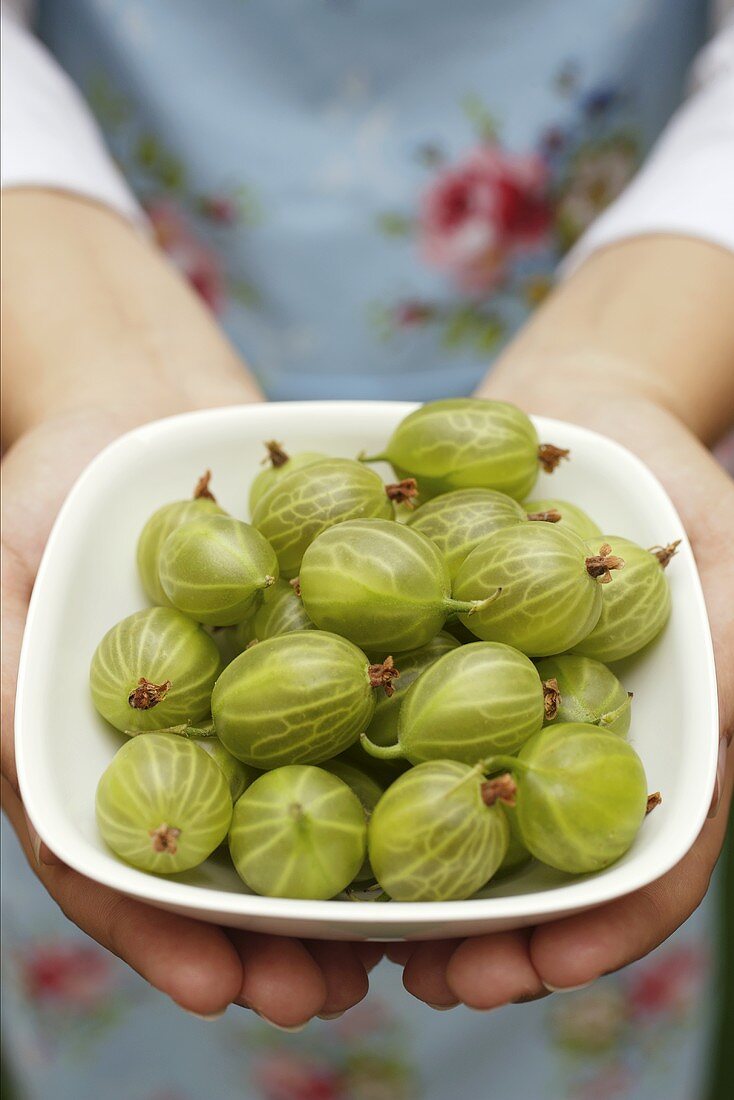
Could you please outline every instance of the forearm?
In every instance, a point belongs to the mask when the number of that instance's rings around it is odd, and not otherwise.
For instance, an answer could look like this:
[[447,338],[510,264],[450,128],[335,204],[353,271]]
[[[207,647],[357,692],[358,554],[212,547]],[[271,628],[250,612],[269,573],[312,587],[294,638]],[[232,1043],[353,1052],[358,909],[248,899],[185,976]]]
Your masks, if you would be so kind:
[[734,419],[734,254],[690,238],[661,236],[630,239],[593,255],[571,278],[561,284],[506,350],[478,392],[519,402],[531,411],[575,419],[601,419],[605,397],[631,392],[670,411],[707,444],[716,440]]
[[41,421],[85,409],[97,411],[123,427],[189,408],[261,399],[262,395],[212,317],[152,243],[116,214],[82,199],[48,191],[20,190],[3,193],[3,402],[2,435],[4,448]]

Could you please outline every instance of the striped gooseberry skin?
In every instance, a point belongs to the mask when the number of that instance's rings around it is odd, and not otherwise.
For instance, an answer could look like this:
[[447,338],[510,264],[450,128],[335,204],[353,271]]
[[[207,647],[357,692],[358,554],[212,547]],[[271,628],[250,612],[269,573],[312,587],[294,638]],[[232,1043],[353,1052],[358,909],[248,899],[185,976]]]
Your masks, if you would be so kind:
[[369,519],[345,522],[330,528],[317,537],[304,554],[299,580],[302,600],[307,613],[318,628],[340,634],[364,649],[393,654],[418,648],[428,643],[441,629],[448,615],[459,609],[470,610],[470,603],[459,604],[451,598],[448,570],[440,552],[426,536],[403,525],[384,520]]
[[427,644],[417,649],[401,653],[399,661],[399,676],[392,684],[393,694],[380,693],[377,695],[374,715],[367,731],[368,738],[373,744],[383,746],[395,745],[398,738],[398,720],[401,706],[408,689],[425,670],[435,663],[445,654],[460,647],[459,641],[449,634],[441,632]]
[[497,876],[511,873],[526,865],[532,857],[523,840],[520,831],[515,807],[503,803],[501,807],[506,817],[509,828],[509,838],[507,850],[500,866],[497,871]]
[[[620,660],[636,653],[660,634],[667,622],[671,611],[671,599],[669,586],[664,568],[654,553],[625,538],[614,536],[604,536],[604,541],[611,545],[613,553],[622,556],[626,566],[604,590],[600,617],[593,630],[572,647],[575,653],[607,663]],[[587,541],[588,546],[596,545]]]
[[[384,790],[383,786],[379,785],[374,778],[365,771],[357,766],[342,759],[336,759],[324,763],[320,766],[343,781],[358,798],[363,808],[365,815],[365,820],[368,821]],[[362,883],[375,879],[368,857],[364,861],[354,878],[355,883]]]
[[581,722],[595,725],[625,737],[629,730],[631,718],[631,698],[614,673],[602,663],[585,657],[569,654],[544,658],[536,663],[542,681],[556,680],[560,697],[553,720],[557,723]]
[[482,539],[505,527],[527,522],[528,517],[524,508],[515,500],[503,493],[488,489],[477,488],[458,490],[447,493],[430,500],[412,513],[407,522],[412,529],[419,531],[432,540],[444,557],[452,580],[467,556]]
[[195,740],[191,742],[205,751],[221,770],[229,787],[231,799],[233,804],[254,781],[261,774],[259,770],[240,761],[228,751],[217,736],[210,736]]
[[455,761],[442,760],[420,764],[399,777],[384,793],[370,819],[368,830],[368,853],[377,881],[395,901],[442,901],[466,899],[487,883],[501,864],[508,846],[509,826],[499,803],[487,807],[482,798],[483,777],[480,770]]
[[527,513],[535,516],[547,512],[557,512],[562,517],[554,524],[559,530],[570,531],[584,539],[599,539],[602,534],[601,529],[588,514],[578,506],[566,500],[546,498],[526,501],[522,507]]
[[195,867],[205,860],[226,837],[232,816],[232,801],[229,788],[221,769],[193,742],[169,733],[151,733],[130,740],[120,748],[99,781],[96,797],[96,813],[99,829],[106,843],[122,859],[141,870],[162,874],[176,873]]
[[298,630],[315,629],[305,611],[302,601],[288,582],[284,580],[278,580],[265,592],[262,604],[252,619],[252,629],[253,637],[260,641]]
[[[196,623],[175,609],[156,607],[137,612],[120,621],[105,634],[93,656],[90,669],[90,685],[93,702],[99,714],[119,730],[135,732],[155,730],[188,722],[194,723],[208,716],[212,689],[222,664],[216,644]],[[160,692],[138,692],[141,679]]]
[[161,549],[168,536],[175,530],[190,521],[213,515],[226,515],[224,511],[213,499],[202,497],[201,498],[169,503],[158,509],[145,524],[139,538],[136,551],[138,571],[146,594],[153,603],[162,606],[173,606],[160,583],[159,570]]
[[[588,573],[586,560],[592,552],[581,539],[570,532],[559,531],[551,523],[528,523],[498,531],[483,541],[465,560],[456,577],[454,591],[457,598],[467,599],[499,589],[499,596],[483,609],[471,615],[461,615],[460,619],[476,636],[484,640],[504,642],[530,656],[545,656],[571,649],[591,632],[601,615],[602,593],[599,580]],[[609,588],[619,579],[615,576]]]
[[182,525],[167,537],[161,549],[159,572],[162,587],[173,605],[199,622],[219,626],[233,625],[247,618],[258,606],[264,591],[278,578],[278,564],[275,554],[265,538],[252,526],[229,516],[211,516]]
[[544,690],[537,669],[525,655],[503,644],[487,642],[475,642],[460,647],[446,654],[422,673],[406,694],[400,709],[398,728],[399,752],[414,764],[435,760],[449,759],[471,765],[494,753],[513,753],[542,728],[544,715]]
[[239,759],[257,768],[270,769],[289,764],[316,764],[334,757],[356,740],[369,723],[375,707],[374,690],[370,684],[368,660],[360,650],[345,639],[326,632],[301,631],[279,636],[257,644],[240,655],[223,671],[214,688],[211,704],[216,730],[225,747]]
[[517,406],[493,400],[468,398],[453,398],[431,402],[409,414],[396,428],[382,454],[368,457],[365,461],[387,460],[401,479],[410,476],[417,478],[421,501],[458,489],[481,487],[500,491],[518,500],[528,495],[535,483],[539,469],[537,433],[530,419]]
[[515,772],[517,780],[516,811],[522,839],[533,856],[551,867],[573,874],[582,874],[600,870],[612,864],[630,848],[645,816],[647,804],[647,783],[641,759],[626,740],[597,726],[583,723],[566,723],[547,727],[528,741],[515,760],[508,758],[497,763]]
[[284,478],[299,468],[329,458],[325,454],[314,452],[298,452],[293,455],[288,455],[276,444],[271,443],[266,445],[268,453],[266,460],[267,464],[266,468],[259,472],[253,480],[250,487],[248,502],[249,510],[251,516],[260,500],[265,496]]
[[229,836],[230,853],[237,871],[247,886],[256,893],[272,897],[325,900],[339,894],[357,875],[365,860],[367,826],[362,805],[351,789],[337,776],[314,766],[292,765],[275,769],[257,779],[236,804]]
[[376,517],[387,520],[394,518],[394,508],[387,494],[385,485],[377,474],[351,459],[333,458],[309,464],[281,479],[275,487],[258,501],[252,515],[252,522],[271,544],[277,556],[282,576],[291,577],[297,575],[305,551],[317,536],[332,526],[347,520]]

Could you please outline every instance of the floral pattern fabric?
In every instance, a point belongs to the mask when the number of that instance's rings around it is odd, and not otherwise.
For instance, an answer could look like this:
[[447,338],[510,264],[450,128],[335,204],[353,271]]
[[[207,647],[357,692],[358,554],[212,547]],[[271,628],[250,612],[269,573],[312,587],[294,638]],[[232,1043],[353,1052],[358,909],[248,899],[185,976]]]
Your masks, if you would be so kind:
[[[469,393],[499,348],[547,292],[559,258],[629,179],[680,97],[685,70],[701,39],[706,5],[698,0],[594,0],[551,0],[253,0],[50,0],[40,5],[43,35],[88,98],[159,242],[220,320],[273,398],[422,398]],[[698,1100],[703,1096],[712,1017],[716,934],[710,902],[651,957],[582,991],[484,1015],[463,1009],[439,1014],[407,997],[397,969],[384,961],[374,973],[368,999],[337,1022],[314,1021],[300,1035],[283,1035],[235,1006],[214,1024],[187,1016],[67,923],[33,878],[7,828],[3,834],[4,1048],[22,1095],[32,1100],[364,1100],[482,1100],[490,1096],[521,1096],[530,1100]]]

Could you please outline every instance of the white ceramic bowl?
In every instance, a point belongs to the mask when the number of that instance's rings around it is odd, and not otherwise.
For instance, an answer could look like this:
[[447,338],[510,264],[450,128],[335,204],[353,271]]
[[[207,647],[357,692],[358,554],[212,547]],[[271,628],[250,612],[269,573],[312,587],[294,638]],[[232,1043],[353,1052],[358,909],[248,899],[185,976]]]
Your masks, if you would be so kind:
[[570,448],[573,457],[550,476],[541,473],[534,495],[567,498],[587,509],[607,533],[627,536],[647,546],[682,538],[680,551],[668,568],[674,611],[663,636],[646,652],[627,662],[620,673],[627,688],[635,692],[631,739],[643,758],[651,791],[662,790],[664,803],[646,820],[630,852],[602,873],[571,878],[536,865],[466,901],[441,903],[386,903],[284,900],[250,895],[225,861],[214,858],[192,873],[158,878],[123,864],[103,845],[94,820],[95,784],[123,739],[96,715],[88,690],[88,666],[95,647],[109,626],[146,603],[136,572],[134,547],[143,522],[162,503],[186,497],[203,469],[211,467],[216,498],[234,515],[245,517],[248,484],[259,468],[265,439],[282,440],[292,452],[312,449],[345,456],[380,450],[396,424],[415,406],[401,403],[340,402],[254,405],[198,412],[156,422],[125,435],[100,454],[83,473],[64,504],[46,548],[31,601],[19,672],[16,730],[19,777],[26,807],[43,840],[69,865],[90,878],[157,906],[227,925],[276,933],[339,939],[385,939],[449,937],[529,925],[599,905],[637,889],[661,876],[689,850],[704,822],[713,789],[718,735],[715,675],[709,627],[695,564],[678,515],[658,481],[636,457],[614,442],[574,425],[539,418],[540,439]]

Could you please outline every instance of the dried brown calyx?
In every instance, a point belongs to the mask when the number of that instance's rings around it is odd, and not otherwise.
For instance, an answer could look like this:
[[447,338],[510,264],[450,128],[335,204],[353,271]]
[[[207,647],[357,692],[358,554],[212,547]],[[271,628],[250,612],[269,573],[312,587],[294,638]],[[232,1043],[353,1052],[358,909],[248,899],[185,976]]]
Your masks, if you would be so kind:
[[264,442],[268,454],[261,460],[262,466],[270,463],[273,468],[280,468],[288,462],[290,457],[279,442],[273,440]]
[[650,552],[656,557],[662,568],[666,568],[670,561],[675,555],[682,541],[679,539],[665,546],[655,546],[650,548]]
[[550,510],[531,513],[527,513],[528,520],[554,523],[558,523],[562,518],[562,514],[556,509],[550,509]]
[[662,796],[659,791],[650,794],[648,797],[646,807],[646,815],[649,813],[662,803]]
[[517,786],[511,774],[507,773],[496,778],[483,782],[481,786],[481,796],[485,805],[492,806],[499,800],[510,807],[514,807],[517,790]]
[[129,705],[135,709],[142,710],[148,710],[153,708],[165,698],[172,686],[171,680],[167,680],[161,684],[157,685],[149,681],[145,677],[141,677],[136,687],[130,694],[128,698]]
[[371,664],[368,669],[368,673],[370,685],[374,688],[383,688],[386,695],[389,699],[394,693],[395,689],[392,682],[399,677],[400,673],[394,666],[393,656],[388,656],[383,663]]
[[543,470],[547,473],[552,473],[563,459],[568,459],[571,450],[557,447],[555,445],[546,443],[539,446],[538,451],[538,458]]
[[544,711],[545,719],[549,721],[556,718],[561,701],[561,695],[557,679],[551,678],[543,682]]
[[195,487],[193,495],[193,499],[207,499],[216,502],[216,499],[209,488],[212,475],[210,470],[207,469],[204,473],[198,480]]
[[297,597],[301,597],[301,590],[300,581],[299,577],[295,577],[289,581],[289,585],[292,587],[294,592]]
[[416,498],[419,492],[417,482],[415,478],[410,477],[396,483],[386,485],[385,490],[387,495],[390,500],[397,504],[403,504],[412,509],[416,507]]
[[170,826],[167,823],[163,823],[155,829],[149,831],[153,850],[157,853],[168,852],[171,856],[176,854],[178,845],[177,843],[181,833],[180,829]]
[[598,579],[600,583],[608,583],[612,580],[611,571],[623,568],[625,564],[624,559],[613,554],[611,545],[606,543],[601,546],[597,555],[586,558],[586,569],[591,577]]

